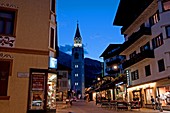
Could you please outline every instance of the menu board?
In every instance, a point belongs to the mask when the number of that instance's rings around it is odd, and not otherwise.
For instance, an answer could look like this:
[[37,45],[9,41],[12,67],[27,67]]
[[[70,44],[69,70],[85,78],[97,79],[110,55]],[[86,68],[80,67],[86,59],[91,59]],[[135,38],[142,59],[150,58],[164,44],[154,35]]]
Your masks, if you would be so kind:
[[33,74],[32,77],[32,90],[44,90],[44,74]]

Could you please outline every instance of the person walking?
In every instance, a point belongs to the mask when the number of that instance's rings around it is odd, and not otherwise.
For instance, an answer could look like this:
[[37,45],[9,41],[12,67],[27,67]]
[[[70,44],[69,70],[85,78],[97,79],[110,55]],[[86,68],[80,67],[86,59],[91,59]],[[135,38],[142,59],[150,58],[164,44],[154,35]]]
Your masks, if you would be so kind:
[[152,95],[151,97],[151,101],[154,111],[155,109],[155,101]]
[[158,97],[158,110],[160,110],[160,112],[164,112],[163,111],[161,100],[160,95],[158,95],[157,99]]
[[159,106],[160,108],[159,104],[159,100],[158,96],[156,96],[155,101],[155,103],[156,107],[155,107],[158,111],[160,109]]

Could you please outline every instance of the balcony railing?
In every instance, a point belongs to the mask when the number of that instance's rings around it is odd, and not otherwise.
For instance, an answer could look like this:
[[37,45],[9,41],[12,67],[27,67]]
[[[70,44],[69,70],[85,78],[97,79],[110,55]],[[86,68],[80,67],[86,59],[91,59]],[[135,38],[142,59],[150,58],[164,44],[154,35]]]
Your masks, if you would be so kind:
[[151,27],[147,27],[143,26],[144,27],[141,27],[138,31],[134,33],[130,36],[129,37],[127,41],[125,41],[121,47],[121,51],[125,50],[127,48],[131,45],[136,41],[142,37],[142,36],[147,35],[151,35]]
[[118,69],[114,69],[112,67],[106,68],[105,72],[106,70],[106,73],[110,74],[114,74],[119,72],[120,71],[119,67]]
[[133,65],[139,62],[140,61],[141,61],[147,58],[154,58],[154,50],[146,50],[142,52],[135,55],[136,56],[132,58],[128,60],[127,60],[122,64],[123,68],[124,69]]
[[129,38],[130,39],[137,38],[137,39],[144,35],[151,35],[151,27],[141,27],[138,31],[132,34]]
[[119,56],[115,56],[115,57],[110,58],[106,60],[106,64],[109,65],[113,64],[114,63],[120,63],[121,60]]

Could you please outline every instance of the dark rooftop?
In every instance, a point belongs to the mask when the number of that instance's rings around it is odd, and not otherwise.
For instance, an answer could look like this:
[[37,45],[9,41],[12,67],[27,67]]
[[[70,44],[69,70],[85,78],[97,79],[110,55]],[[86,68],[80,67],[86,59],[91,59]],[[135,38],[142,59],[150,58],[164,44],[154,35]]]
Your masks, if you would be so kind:
[[116,15],[114,20],[113,25],[122,26],[126,27],[130,25],[147,7],[151,4],[153,0],[120,0],[120,1]]
[[121,44],[110,44],[100,56],[100,57],[104,57],[112,55],[117,55],[113,53],[117,53],[115,52],[120,48]]

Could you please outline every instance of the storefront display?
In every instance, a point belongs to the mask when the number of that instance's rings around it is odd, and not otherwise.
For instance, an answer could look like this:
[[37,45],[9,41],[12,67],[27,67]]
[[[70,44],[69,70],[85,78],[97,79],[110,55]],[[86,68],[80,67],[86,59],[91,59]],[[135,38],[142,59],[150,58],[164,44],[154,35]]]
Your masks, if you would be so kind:
[[62,99],[63,95],[63,92],[59,91],[57,92],[56,93],[56,101],[62,101],[63,97]]
[[142,96],[142,92],[141,94],[142,89],[138,90],[134,90],[132,91],[133,95],[133,101],[141,101]]
[[50,109],[56,109],[56,82],[57,78],[56,80],[57,75],[55,74],[48,73],[50,74],[48,74],[48,78],[47,87],[48,85],[47,94],[47,108]]
[[115,92],[116,100],[125,100],[126,98],[126,87],[123,85],[119,85],[115,88]]
[[170,105],[170,86],[161,86],[163,87],[159,87],[158,90],[158,95],[160,95],[160,100],[162,104],[162,106]]
[[57,78],[57,74],[48,70],[44,69],[31,69],[30,72],[29,90],[28,102],[27,113],[47,113],[56,112],[56,90]]
[[145,89],[145,94],[146,98],[145,96],[146,100],[146,104],[151,104],[152,102],[151,101],[151,97],[152,95],[155,99],[153,88],[149,88]]

